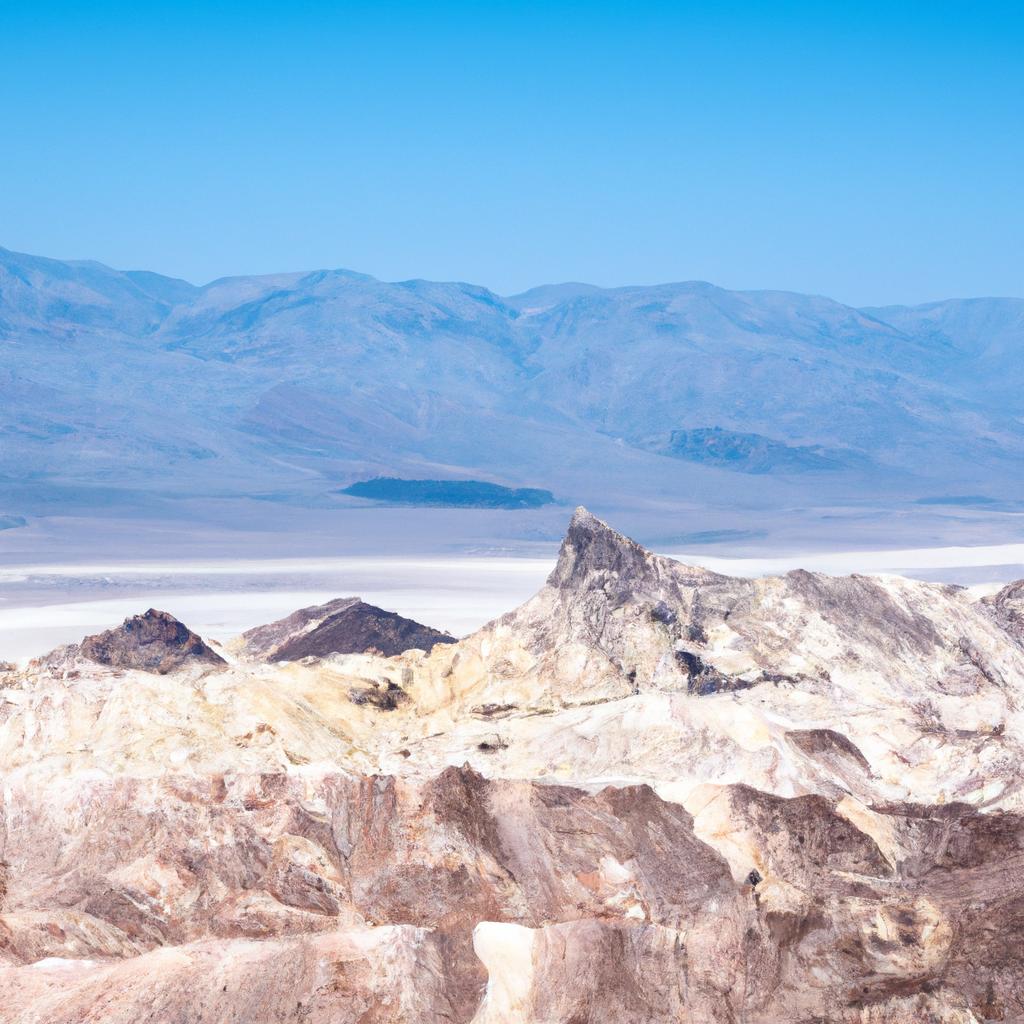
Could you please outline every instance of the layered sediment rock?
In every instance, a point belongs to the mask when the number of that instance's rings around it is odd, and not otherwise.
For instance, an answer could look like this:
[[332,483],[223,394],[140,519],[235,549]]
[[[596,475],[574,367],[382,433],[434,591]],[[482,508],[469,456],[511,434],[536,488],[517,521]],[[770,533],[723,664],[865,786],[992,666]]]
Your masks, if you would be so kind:
[[594,795],[565,787],[487,780],[470,770],[449,768],[424,785],[380,777],[263,775],[199,781],[193,777],[93,782],[45,813],[31,806],[34,795],[16,788],[7,800],[6,895],[0,916],[0,988],[21,1014],[1,1019],[71,1021],[102,1005],[106,1021],[134,1021],[152,985],[166,1015],[140,1019],[224,1021],[233,1013],[278,1014],[281,1020],[509,1021],[840,1020],[918,1021],[924,1008],[947,1020],[983,1019],[997,1007],[1007,1020],[1024,1011],[1024,960],[1010,938],[1024,906],[1024,885],[1018,880],[1024,824],[1019,815],[983,815],[965,806],[878,808],[854,825],[844,807],[822,797],[778,798],[741,786],[711,792],[695,817],[645,788],[608,788]]
[[226,664],[174,619],[111,632],[78,648],[69,673],[66,653],[0,679],[0,1022],[222,1024],[232,1021],[517,1024],[698,1022],[976,1022],[1024,1017],[1024,961],[1015,938],[1024,915],[1024,813],[1018,768],[1023,752],[1024,651],[1015,632],[1014,590],[980,603],[962,589],[902,580],[796,574],[764,580],[736,580],[654,556],[580,510],[546,587],[528,603],[460,642],[386,657],[368,652],[259,661],[320,617],[305,610],[264,633],[249,657]]

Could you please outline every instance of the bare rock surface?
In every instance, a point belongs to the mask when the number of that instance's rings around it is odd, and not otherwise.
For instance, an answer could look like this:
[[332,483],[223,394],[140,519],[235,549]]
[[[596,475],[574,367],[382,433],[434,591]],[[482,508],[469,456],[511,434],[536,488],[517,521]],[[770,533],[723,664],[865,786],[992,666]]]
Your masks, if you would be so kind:
[[249,630],[240,637],[239,649],[244,655],[260,660],[275,662],[297,660],[304,657],[325,657],[335,654],[377,653],[389,657],[414,649],[429,651],[437,644],[455,644],[455,637],[396,614],[366,603],[358,598],[347,598],[305,608],[273,623]]
[[[32,793],[16,788],[5,801],[7,891],[0,916],[4,1020],[230,1020],[239,1012],[259,1019],[535,1021],[614,1020],[877,1020],[916,1021],[925,1006],[954,1021],[996,1005],[1011,1019],[1024,1011],[1024,965],[1016,946],[999,942],[992,929],[1013,929],[1024,905],[1024,884],[1018,881],[1024,826],[1019,815],[983,815],[967,807],[891,807],[869,812],[873,828],[900,841],[885,848],[824,797],[779,798],[742,786],[717,790],[695,816],[644,788],[608,788],[594,795],[566,787],[486,779],[471,770],[449,768],[428,783],[334,774],[94,780],[43,813],[31,810]],[[704,839],[706,829],[729,851],[733,865]]]
[[1024,646],[1024,580],[1018,580],[1007,585],[996,594],[984,599],[984,604],[990,611],[993,617],[1017,642]]
[[52,665],[61,663],[68,664],[81,660],[116,669],[127,669],[164,674],[186,667],[198,665],[221,666],[226,662],[196,634],[170,614],[152,608],[142,614],[127,618],[121,626],[86,638],[79,644],[59,649],[42,660]]
[[355,605],[336,601],[247,634],[226,661],[175,619],[155,611],[0,679],[0,1018],[4,1024],[223,1024],[252,1021],[381,1024],[645,1024],[649,1022],[907,1024],[1024,1020],[1024,814],[1019,769],[1024,749],[1024,649],[1016,632],[1017,589],[977,602],[963,589],[900,579],[799,573],[759,580],[733,579],[653,555],[579,509],[547,585],[527,603],[459,642],[406,647],[392,656],[371,652],[277,655]]
[[[801,571],[762,579],[734,579],[651,554],[581,509],[574,517],[547,586],[525,604],[452,647],[442,648],[413,668],[415,682],[405,687],[421,708],[468,713],[509,745],[489,753],[490,772],[519,772],[580,782],[646,781],[676,798],[703,782],[745,782],[782,795],[851,793],[864,800],[966,801],[985,806],[1017,805],[1021,756],[1024,650],[983,604],[961,588],[894,577],[831,577]],[[818,738],[797,739],[802,731],[819,732]]]

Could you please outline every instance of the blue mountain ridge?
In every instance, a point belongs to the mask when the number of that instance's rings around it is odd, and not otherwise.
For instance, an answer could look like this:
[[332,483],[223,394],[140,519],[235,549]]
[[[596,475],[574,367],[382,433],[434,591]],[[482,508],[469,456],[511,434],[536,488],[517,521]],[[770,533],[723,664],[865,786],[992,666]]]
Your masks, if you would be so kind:
[[776,291],[729,291],[701,281],[606,289],[580,284],[544,286],[507,298],[471,284],[421,281],[389,282],[342,270],[220,279],[202,287],[147,272],[121,272],[93,262],[52,260],[0,250],[0,511],[11,516],[116,508],[121,494],[126,507],[245,496],[296,504],[344,502],[338,491],[365,479],[469,480],[550,490],[562,501],[672,508],[681,503],[827,503],[854,498],[919,500],[971,494],[1002,502],[1024,500],[1024,300],[1011,298],[952,300],[920,306],[855,309],[823,297]]

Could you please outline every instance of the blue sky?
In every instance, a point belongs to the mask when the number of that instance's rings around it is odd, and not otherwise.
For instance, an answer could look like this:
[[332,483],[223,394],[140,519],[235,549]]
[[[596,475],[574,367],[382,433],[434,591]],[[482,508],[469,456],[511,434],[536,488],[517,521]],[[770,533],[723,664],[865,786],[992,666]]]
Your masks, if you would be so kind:
[[851,303],[915,302],[955,295],[1024,294],[1024,5],[977,2],[818,4],[310,3],[63,3],[0,0],[0,246],[32,252],[156,270],[201,282],[226,274],[342,266],[388,278],[470,279],[506,294],[548,281],[583,280],[606,285],[704,278],[729,287],[770,287],[824,293]]

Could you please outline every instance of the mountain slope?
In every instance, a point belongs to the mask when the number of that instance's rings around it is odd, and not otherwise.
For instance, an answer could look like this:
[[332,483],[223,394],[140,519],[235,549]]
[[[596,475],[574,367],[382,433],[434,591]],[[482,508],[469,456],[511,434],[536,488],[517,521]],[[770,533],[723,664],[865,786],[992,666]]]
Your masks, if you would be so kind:
[[[0,471],[5,513],[45,514],[57,507],[87,513],[133,506],[145,514],[180,515],[175,499],[218,500],[263,497],[293,505],[345,506],[339,488],[372,476],[482,480],[551,490],[565,502],[586,501],[654,517],[663,527],[694,508],[817,508],[865,502],[892,506],[941,495],[980,494],[1011,502],[1022,500],[1016,468],[1024,454],[1019,359],[1024,330],[1019,300],[990,299],[860,312],[827,299],[779,292],[730,292],[702,282],[606,290],[582,285],[551,286],[506,299],[477,286],[416,281],[388,283],[342,270],[224,279],[201,288],[142,272],[121,273],[96,264],[66,263],[2,251],[0,255],[0,347],[3,351]],[[753,492],[746,474],[764,477]]]
[[1021,394],[1024,372],[1021,363],[1022,340],[1024,336],[1024,299],[1004,298],[948,300],[914,307],[893,306],[867,311],[904,331],[922,339],[935,349],[947,352],[951,375],[955,374],[961,386],[979,398],[990,402],[994,399],[1018,417],[1024,414],[1024,399]]

